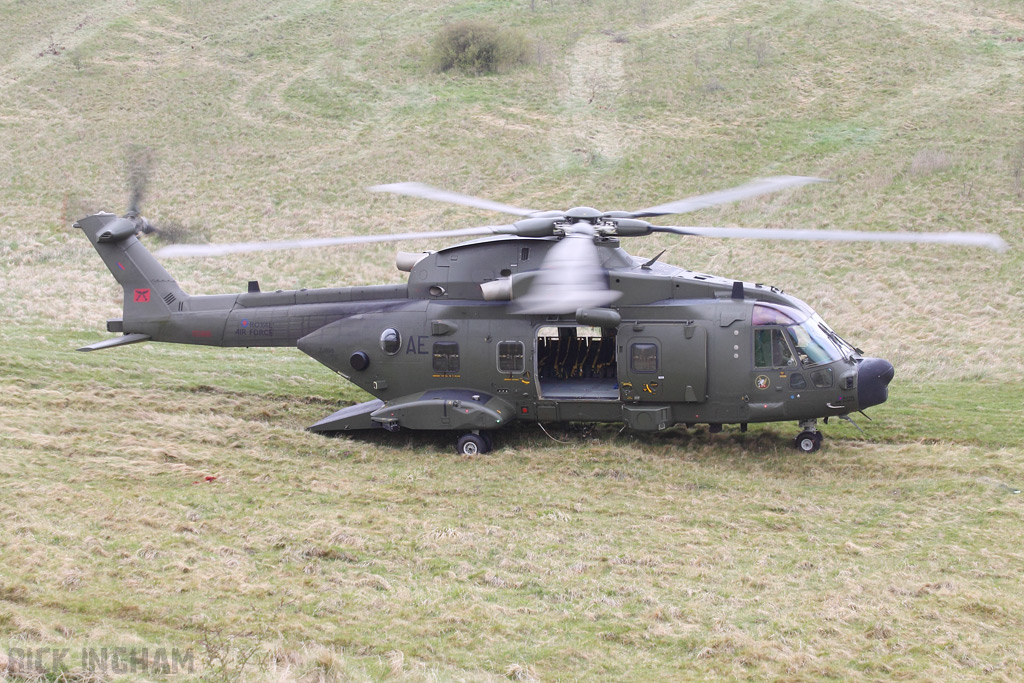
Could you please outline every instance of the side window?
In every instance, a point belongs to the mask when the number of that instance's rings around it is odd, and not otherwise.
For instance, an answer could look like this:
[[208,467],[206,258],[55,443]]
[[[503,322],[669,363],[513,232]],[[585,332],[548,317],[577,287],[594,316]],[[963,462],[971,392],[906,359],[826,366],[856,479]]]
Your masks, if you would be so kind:
[[761,368],[780,367],[795,367],[797,362],[781,330],[774,328],[761,328],[754,331],[754,355],[755,367]]
[[460,367],[458,342],[435,342],[433,345],[433,368],[434,372],[443,373],[452,373],[459,372]]
[[382,333],[380,339],[380,346],[383,351],[389,355],[396,355],[401,348],[401,338],[399,332],[393,328],[387,328]]
[[517,341],[500,342],[497,346],[497,360],[499,372],[507,374],[522,374],[525,370],[525,343]]
[[656,344],[646,343],[635,343],[631,345],[631,368],[633,372],[642,373],[657,373],[658,356]]
[[771,329],[755,329],[754,334],[754,355],[755,367],[762,368],[771,367]]

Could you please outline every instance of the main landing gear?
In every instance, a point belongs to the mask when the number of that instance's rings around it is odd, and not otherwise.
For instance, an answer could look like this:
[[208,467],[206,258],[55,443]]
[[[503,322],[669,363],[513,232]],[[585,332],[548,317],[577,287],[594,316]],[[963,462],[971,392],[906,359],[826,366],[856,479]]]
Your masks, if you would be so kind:
[[794,445],[798,450],[804,453],[812,453],[818,451],[822,445],[823,435],[816,429],[816,420],[813,419],[800,422],[801,433],[795,438]]
[[480,454],[485,454],[491,451],[492,447],[492,443],[490,437],[484,432],[475,431],[464,435],[457,441],[456,451],[458,455],[472,456]]

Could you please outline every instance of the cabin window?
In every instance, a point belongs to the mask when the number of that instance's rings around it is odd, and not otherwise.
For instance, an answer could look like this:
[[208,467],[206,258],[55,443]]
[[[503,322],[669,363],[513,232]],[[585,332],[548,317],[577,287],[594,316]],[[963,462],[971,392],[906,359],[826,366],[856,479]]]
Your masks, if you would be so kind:
[[433,345],[433,370],[437,373],[454,373],[459,372],[460,367],[459,348],[458,343],[454,342],[435,342]]
[[781,330],[776,328],[762,328],[754,330],[754,353],[755,367],[761,368],[780,367],[795,367],[797,362]]
[[509,374],[522,374],[525,370],[525,343],[518,341],[507,341],[498,343],[497,350],[497,354],[498,368],[499,372]]
[[633,372],[642,373],[657,373],[658,355],[657,345],[650,343],[635,343],[631,345],[631,368]]
[[401,338],[399,332],[393,328],[387,328],[382,333],[380,339],[380,346],[383,351],[390,355],[396,354],[401,348]]

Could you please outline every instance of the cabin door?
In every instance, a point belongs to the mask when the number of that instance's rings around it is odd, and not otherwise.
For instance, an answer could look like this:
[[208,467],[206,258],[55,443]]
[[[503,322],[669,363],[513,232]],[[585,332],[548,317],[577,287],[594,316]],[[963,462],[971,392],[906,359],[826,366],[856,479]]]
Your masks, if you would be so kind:
[[622,401],[670,403],[676,402],[699,403],[705,401],[707,385],[707,330],[700,326],[675,323],[629,323],[620,326],[617,338],[617,361],[620,397]]

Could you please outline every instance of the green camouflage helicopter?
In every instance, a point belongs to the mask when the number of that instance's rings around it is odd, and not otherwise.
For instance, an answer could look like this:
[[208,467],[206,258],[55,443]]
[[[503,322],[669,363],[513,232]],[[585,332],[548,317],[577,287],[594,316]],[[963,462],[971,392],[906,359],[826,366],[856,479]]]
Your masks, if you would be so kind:
[[619,240],[656,233],[726,238],[937,243],[1006,249],[997,235],[974,233],[871,232],[662,226],[644,219],[684,213],[819,181],[809,177],[777,176],[729,189],[631,212],[578,207],[563,211],[535,211],[411,183],[376,186],[375,190],[440,200],[520,216],[514,223],[448,231],[213,245],[170,245],[155,255],[180,257],[437,237],[484,237],[431,252],[398,254],[397,267],[410,275],[404,284],[262,292],[254,281],[245,293],[189,296],[136,237],[155,228],[138,213],[138,192],[124,217],[101,212],[74,223],[84,231],[124,291],[123,317],[107,321],[107,331],[124,334],[80,349],[89,351],[145,341],[236,347],[294,346],[377,398],[341,409],[308,428],[320,434],[369,429],[449,430],[458,433],[457,452],[468,455],[490,451],[493,432],[513,422],[620,422],[637,431],[660,431],[677,424],[708,424],[714,433],[725,425],[796,420],[800,427],[794,446],[805,453],[819,450],[823,438],[816,424],[886,402],[894,368],[886,359],[868,357],[833,331],[806,303],[773,287],[708,275],[628,255]]

